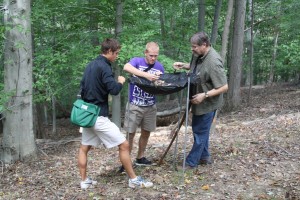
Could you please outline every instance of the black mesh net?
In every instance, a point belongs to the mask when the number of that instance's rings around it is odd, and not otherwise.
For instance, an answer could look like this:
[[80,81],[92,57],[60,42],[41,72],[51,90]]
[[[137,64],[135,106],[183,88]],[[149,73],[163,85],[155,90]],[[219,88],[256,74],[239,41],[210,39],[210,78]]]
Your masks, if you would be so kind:
[[190,77],[190,83],[192,84],[196,83],[196,75],[194,74],[190,74],[183,72],[180,72],[176,73],[169,73],[161,74],[159,79],[157,80],[152,82],[145,78],[141,77],[133,76],[129,78],[130,83],[131,83],[135,84],[146,92],[156,95],[165,95],[177,92],[185,88],[188,84],[188,77]]

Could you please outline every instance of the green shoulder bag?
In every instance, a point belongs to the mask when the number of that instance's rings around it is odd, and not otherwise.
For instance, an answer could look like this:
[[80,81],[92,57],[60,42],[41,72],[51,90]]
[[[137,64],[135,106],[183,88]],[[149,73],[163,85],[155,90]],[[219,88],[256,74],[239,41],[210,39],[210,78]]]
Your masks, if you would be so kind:
[[78,126],[88,128],[94,126],[95,123],[100,112],[100,107],[96,105],[89,103],[85,102],[81,99],[77,99],[73,104],[73,107],[71,113],[71,117],[70,119],[72,123],[78,125]]

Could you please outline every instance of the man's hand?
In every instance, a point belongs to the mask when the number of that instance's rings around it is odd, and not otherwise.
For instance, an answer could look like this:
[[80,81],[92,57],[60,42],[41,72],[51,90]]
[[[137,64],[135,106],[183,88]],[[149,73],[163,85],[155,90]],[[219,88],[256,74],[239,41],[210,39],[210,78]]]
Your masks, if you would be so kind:
[[185,69],[189,69],[190,68],[189,64],[181,62],[174,62],[173,64],[173,68],[176,70]]
[[200,104],[206,97],[205,98],[205,93],[199,93],[197,94],[193,96],[192,95],[191,103],[194,104]]
[[158,73],[158,72],[154,74],[152,74],[145,72],[145,76],[144,77],[150,81],[154,81],[159,79],[160,78],[160,74],[162,73]]
[[122,84],[123,85],[126,80],[123,76],[118,76],[118,82]]

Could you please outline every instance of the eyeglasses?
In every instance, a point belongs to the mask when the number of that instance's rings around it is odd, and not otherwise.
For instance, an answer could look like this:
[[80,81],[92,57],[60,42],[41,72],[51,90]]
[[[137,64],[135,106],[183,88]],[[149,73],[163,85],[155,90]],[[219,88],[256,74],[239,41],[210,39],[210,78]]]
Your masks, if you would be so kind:
[[147,55],[152,58],[157,58],[159,56],[157,55]]
[[201,44],[203,45],[192,45],[191,47],[192,49],[196,49],[201,47],[206,44]]

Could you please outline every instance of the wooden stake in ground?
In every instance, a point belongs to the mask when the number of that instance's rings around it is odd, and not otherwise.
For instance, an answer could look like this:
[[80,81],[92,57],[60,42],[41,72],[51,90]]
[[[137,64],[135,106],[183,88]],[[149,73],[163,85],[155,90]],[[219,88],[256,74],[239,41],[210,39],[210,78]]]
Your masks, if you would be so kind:
[[[171,147],[174,141],[177,136],[180,129],[182,125],[185,120],[186,116],[187,113],[185,112],[181,119],[181,120],[178,126],[174,128],[171,132],[171,136],[172,134],[173,136],[169,145],[160,159],[158,163],[158,165],[161,165],[163,161],[163,160]],[[190,110],[191,104],[189,104],[188,108],[188,112]]]

